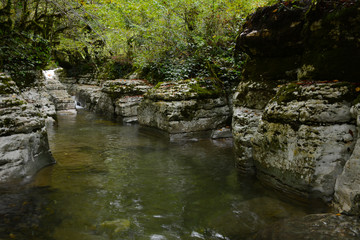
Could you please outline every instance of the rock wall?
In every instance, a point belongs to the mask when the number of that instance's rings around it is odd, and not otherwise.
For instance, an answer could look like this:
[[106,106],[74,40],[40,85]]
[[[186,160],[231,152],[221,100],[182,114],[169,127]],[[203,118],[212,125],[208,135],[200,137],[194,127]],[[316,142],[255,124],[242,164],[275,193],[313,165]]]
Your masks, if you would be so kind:
[[137,111],[139,104],[142,100],[144,95],[151,87],[148,83],[142,80],[132,80],[119,79],[106,81],[100,86],[96,85],[91,85],[75,84],[71,85],[69,91],[74,94],[77,102],[83,107],[91,111],[113,118],[119,118],[124,122],[130,123],[131,122],[137,122]]
[[139,114],[139,123],[144,126],[151,127],[161,130],[169,135],[170,140],[207,138],[212,137],[230,137],[232,132],[226,127],[229,123],[230,112],[224,91],[222,89],[214,79],[191,79],[182,81],[161,83],[151,90],[145,95],[145,99],[141,102],[138,110]]
[[358,180],[355,161],[358,157],[357,149],[358,130],[356,126],[356,117],[350,113],[359,98],[359,74],[356,66],[360,65],[360,2],[350,1],[289,1],[259,9],[248,19],[237,41],[237,50],[246,52],[250,58],[246,65],[243,78],[234,97],[233,132],[237,165],[242,172],[256,174],[261,181],[289,194],[310,198],[320,198],[326,201],[332,200],[335,195],[339,210],[360,214],[358,207],[358,190],[355,186]]
[[55,106],[49,101],[49,97],[43,87],[37,87],[24,91],[21,93],[15,84],[9,77],[4,74],[0,74],[0,182],[7,181],[15,179],[19,180],[31,176],[44,166],[54,163],[51,153],[50,153],[45,125],[48,119],[55,116]]
[[353,151],[356,140],[357,132],[353,119],[350,113],[351,103],[346,100],[351,99],[355,92],[351,83],[347,86],[342,83],[314,83],[310,85],[297,85],[293,83],[283,86],[269,102],[264,111],[260,122],[252,140],[255,164],[259,178],[284,191],[296,192],[307,197],[321,198],[327,201],[331,200],[337,176],[341,173],[344,165]]
[[337,179],[335,187],[335,208],[339,211],[343,211],[350,214],[360,215],[360,160],[360,142],[359,138],[360,114],[360,104],[356,104],[356,105],[352,107],[351,111],[357,122],[357,132],[358,132],[356,145],[349,160],[345,164],[343,171]]

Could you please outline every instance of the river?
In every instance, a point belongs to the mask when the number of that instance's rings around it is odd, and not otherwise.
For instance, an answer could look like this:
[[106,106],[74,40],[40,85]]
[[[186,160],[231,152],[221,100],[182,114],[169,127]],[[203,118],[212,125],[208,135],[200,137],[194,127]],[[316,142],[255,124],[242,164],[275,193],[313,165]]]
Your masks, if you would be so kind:
[[170,142],[155,132],[145,131],[137,125],[127,125],[107,120],[88,112],[82,110],[75,116],[58,116],[58,125],[50,129],[49,138],[51,149],[57,164],[42,169],[29,183],[12,186],[8,184],[0,186],[0,239],[73,240],[85,240],[132,239],[136,240],[211,239],[246,239],[268,224],[289,217],[297,217],[320,211],[316,207],[292,201],[265,188],[254,179],[239,176],[235,168],[231,142],[227,140],[207,140],[187,142]]

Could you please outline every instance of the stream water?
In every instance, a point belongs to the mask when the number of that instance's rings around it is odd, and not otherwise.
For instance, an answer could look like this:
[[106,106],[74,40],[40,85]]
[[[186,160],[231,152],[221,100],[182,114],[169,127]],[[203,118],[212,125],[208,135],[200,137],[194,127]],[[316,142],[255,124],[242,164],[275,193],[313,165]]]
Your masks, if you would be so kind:
[[57,164],[42,169],[28,185],[0,186],[0,239],[73,240],[87,240],[130,239],[138,240],[189,239],[248,239],[258,230],[270,223],[284,218],[301,216],[320,210],[308,205],[290,201],[263,187],[256,180],[238,176],[234,164],[231,142],[225,140],[170,143],[163,137],[141,129],[138,125],[126,125],[106,120],[86,111],[81,111],[75,116],[59,116],[58,125],[52,128],[49,133],[51,148]]

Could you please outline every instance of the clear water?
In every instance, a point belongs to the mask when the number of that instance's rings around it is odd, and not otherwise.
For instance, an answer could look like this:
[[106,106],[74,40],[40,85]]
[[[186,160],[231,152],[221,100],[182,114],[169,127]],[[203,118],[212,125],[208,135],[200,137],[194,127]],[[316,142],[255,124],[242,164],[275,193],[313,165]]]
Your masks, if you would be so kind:
[[234,166],[231,142],[225,140],[171,143],[158,135],[142,131],[138,125],[125,125],[105,120],[85,111],[81,111],[77,116],[59,116],[58,126],[53,128],[49,134],[52,151],[57,163],[40,171],[31,184],[16,187],[0,186],[0,239],[93,240],[122,239],[148,240],[179,239],[249,239],[258,230],[270,223],[288,217],[301,216],[314,211],[309,207],[277,197],[273,191],[265,189],[255,179],[239,177]]

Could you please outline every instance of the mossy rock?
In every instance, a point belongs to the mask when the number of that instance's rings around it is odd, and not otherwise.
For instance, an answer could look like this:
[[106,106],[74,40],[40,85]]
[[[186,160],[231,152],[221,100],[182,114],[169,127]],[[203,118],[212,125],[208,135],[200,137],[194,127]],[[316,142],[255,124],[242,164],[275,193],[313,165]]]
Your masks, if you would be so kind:
[[119,98],[126,96],[131,96],[142,95],[146,93],[150,87],[150,86],[146,81],[140,80],[116,79],[118,80],[111,80],[104,82],[103,86],[102,87],[102,92],[104,92],[108,94],[113,100]]
[[348,82],[340,82],[336,80],[332,81],[319,81],[315,82],[311,81],[305,81],[293,82],[285,85],[280,88],[275,96],[272,100],[277,102],[279,104],[285,104],[294,100],[299,101],[304,101],[312,99],[316,99],[325,101],[330,104],[333,103],[345,101],[351,103],[355,102],[358,97],[360,91],[360,87],[354,83]]
[[195,99],[200,99],[215,98],[225,96],[225,91],[222,82],[216,79],[210,78],[193,78],[191,79],[183,80],[175,82],[160,82],[152,89],[145,95],[146,98],[154,100],[177,101]]
[[18,92],[17,87],[14,81],[12,81],[11,77],[3,73],[0,73],[0,94],[11,94],[16,93]]

